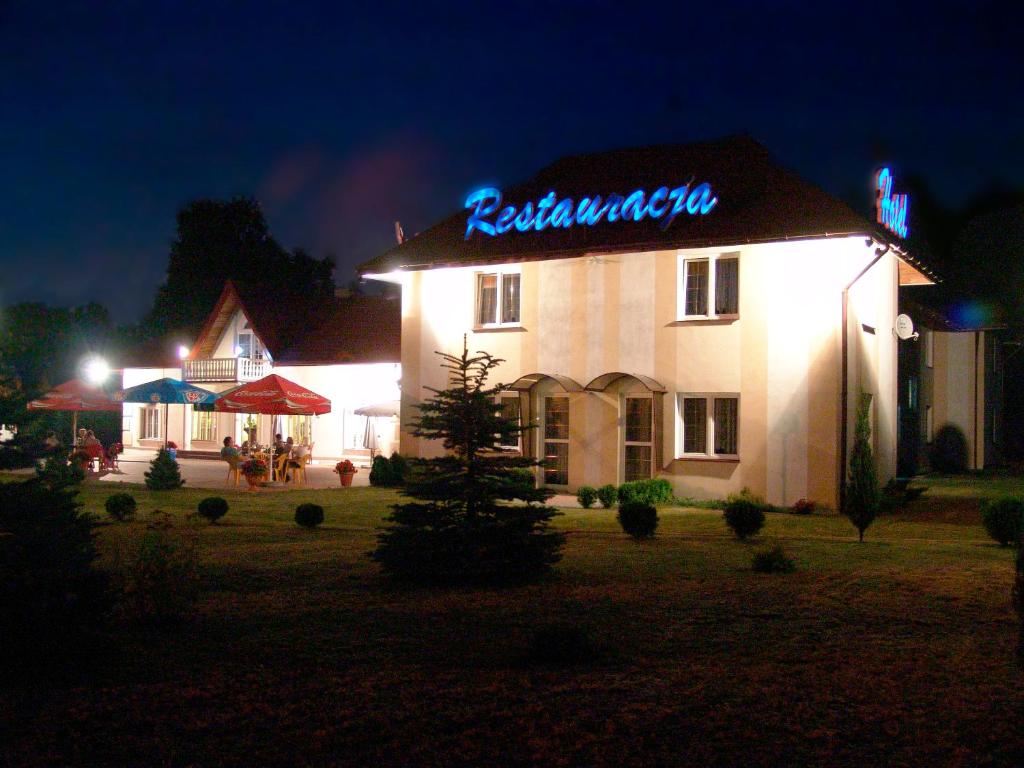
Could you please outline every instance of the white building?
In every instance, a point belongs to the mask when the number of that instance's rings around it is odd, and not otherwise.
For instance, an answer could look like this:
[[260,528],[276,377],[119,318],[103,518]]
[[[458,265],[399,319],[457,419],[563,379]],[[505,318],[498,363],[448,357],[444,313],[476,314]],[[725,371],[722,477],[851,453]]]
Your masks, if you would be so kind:
[[[247,287],[229,280],[195,341],[182,360],[173,349],[162,348],[140,355],[122,370],[124,388],[167,377],[179,379],[219,393],[273,372],[332,400],[332,412],[322,416],[255,416],[258,442],[269,443],[276,431],[301,443],[314,443],[314,461],[364,454],[368,418],[354,413],[361,407],[399,400],[400,356],[400,306],[397,300],[366,296],[335,297],[311,312],[282,300],[273,286]],[[242,441],[248,416],[197,411],[190,405],[124,404],[122,441],[125,446],[157,448],[163,444],[166,414],[167,438],[177,444],[178,450],[217,453],[226,435]],[[371,423],[380,451],[386,455],[397,449],[397,417],[378,417]]]

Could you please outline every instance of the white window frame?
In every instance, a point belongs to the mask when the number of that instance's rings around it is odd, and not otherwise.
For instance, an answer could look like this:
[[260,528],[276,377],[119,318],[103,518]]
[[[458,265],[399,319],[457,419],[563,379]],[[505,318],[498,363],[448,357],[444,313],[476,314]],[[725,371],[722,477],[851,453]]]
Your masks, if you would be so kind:
[[[473,305],[473,327],[477,329],[504,328],[522,327],[522,275],[520,266],[514,266],[474,271],[473,286],[475,297]],[[502,322],[503,311],[504,285],[505,276],[515,275],[519,277],[519,320],[512,322]],[[495,316],[492,322],[480,322],[480,283],[482,276],[496,275],[496,288]]]
[[[675,414],[676,432],[675,458],[680,459],[692,458],[724,460],[739,460],[740,456],[739,436],[740,438],[740,397],[738,392],[678,392],[676,396]],[[737,452],[732,454],[719,454],[714,451],[715,439],[714,399],[733,399],[737,400],[736,427],[737,432],[736,439]],[[706,403],[706,452],[687,452],[683,451],[685,425],[683,415],[683,399],[704,399]]]
[[236,349],[242,349],[241,339],[244,334],[250,336],[249,349],[249,355],[244,359],[257,360],[264,360],[266,357],[266,351],[262,342],[256,334],[251,328],[244,328],[239,330],[236,336]]
[[566,484],[547,483],[547,466],[540,466],[540,472],[543,484],[558,488],[568,487],[571,455],[571,449],[569,449],[570,440],[568,436],[564,438],[550,438],[546,437],[547,421],[547,406],[546,399],[551,398],[557,398],[564,399],[567,407],[566,413],[567,419],[571,418],[571,402],[567,393],[538,394],[540,416],[541,417],[538,431],[538,453],[542,461],[546,461],[546,443],[562,444],[567,445]]
[[[141,426],[140,435],[140,440],[159,440],[163,439],[162,430],[163,420],[161,416],[161,409],[159,405],[154,405],[150,406],[143,406],[140,410],[140,422]],[[150,427],[155,425],[155,430],[151,432]]]
[[[711,252],[689,251],[678,251],[677,310],[677,320],[710,320],[737,319],[739,315],[739,296],[737,292],[737,312],[719,314],[715,312],[717,264],[718,259],[740,261],[740,251],[715,251]],[[686,294],[688,275],[688,263],[703,261],[708,262],[707,313],[703,314],[686,314]],[[737,282],[740,275],[737,271]]]
[[522,405],[518,391],[508,391],[501,393],[495,397],[495,405],[500,408],[503,400],[515,400],[519,406],[519,423],[520,431],[516,440],[515,444],[505,444],[499,443],[498,448],[503,451],[518,452],[522,451],[523,428],[522,419]]
[[[217,424],[216,413],[207,411],[202,411],[196,410],[193,406],[191,423],[190,440],[198,442],[217,442]],[[210,435],[207,439],[200,436],[197,427],[200,421],[210,422]]]

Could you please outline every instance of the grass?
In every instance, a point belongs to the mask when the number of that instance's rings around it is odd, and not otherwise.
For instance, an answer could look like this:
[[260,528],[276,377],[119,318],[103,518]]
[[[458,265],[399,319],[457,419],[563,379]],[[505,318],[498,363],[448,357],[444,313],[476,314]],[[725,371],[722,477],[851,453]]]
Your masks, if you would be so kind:
[[[852,525],[836,515],[769,514],[764,530],[747,545],[735,541],[716,510],[663,507],[656,538],[637,544],[621,532],[612,509],[566,510],[555,524],[569,533],[563,560],[545,583],[502,591],[406,589],[385,582],[367,555],[396,492],[370,488],[256,494],[226,491],[231,510],[217,525],[184,520],[208,491],[153,492],[132,487],[140,509],[136,523],[104,525],[98,537],[108,564],[118,547],[140,534],[152,509],[165,510],[196,537],[202,590],[187,625],[157,634],[115,626],[106,655],[77,677],[9,689],[0,700],[0,731],[18,735],[0,742],[1,764],[179,765],[200,764],[533,765],[1020,765],[1024,678],[1012,663],[1016,624],[1009,604],[1013,552],[990,541],[980,525],[979,498],[1024,490],[1021,478],[928,478],[930,491],[904,513],[879,519],[859,545]],[[570,627],[586,640],[575,664],[531,664],[533,638],[550,636],[552,627]],[[797,562],[796,574],[753,574],[750,565],[754,551],[779,543]],[[292,520],[295,506],[309,500],[326,508],[325,526],[315,531],[301,530]],[[86,485],[81,496],[86,508],[104,519],[103,501],[117,489]]]

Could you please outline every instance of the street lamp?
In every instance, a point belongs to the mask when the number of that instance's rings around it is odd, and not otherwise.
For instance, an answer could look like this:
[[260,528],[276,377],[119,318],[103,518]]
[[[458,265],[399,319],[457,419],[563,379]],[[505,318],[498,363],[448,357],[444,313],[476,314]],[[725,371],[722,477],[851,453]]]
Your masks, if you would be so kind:
[[110,373],[110,368],[106,361],[99,357],[90,359],[85,362],[83,367],[86,378],[89,382],[95,385],[102,385]]
[[183,345],[179,345],[178,348],[177,353],[180,360],[184,360],[189,354],[189,349]]

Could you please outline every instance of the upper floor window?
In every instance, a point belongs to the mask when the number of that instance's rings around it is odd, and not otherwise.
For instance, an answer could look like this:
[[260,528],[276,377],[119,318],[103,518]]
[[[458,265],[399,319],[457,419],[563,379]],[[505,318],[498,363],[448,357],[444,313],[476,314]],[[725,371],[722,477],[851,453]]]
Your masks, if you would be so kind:
[[250,330],[243,330],[238,333],[237,347],[238,357],[255,360],[261,360],[264,356],[264,348],[258,337]]
[[724,253],[692,258],[681,256],[679,274],[679,313],[681,319],[728,318],[737,316],[739,305],[739,258],[737,253]]
[[477,274],[476,293],[476,309],[475,322],[477,327],[494,327],[519,325],[521,321],[520,307],[521,301],[520,295],[521,275],[518,271],[496,271]]

